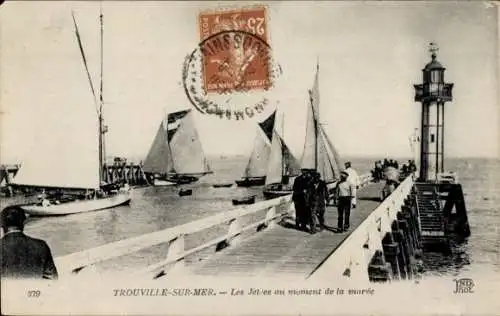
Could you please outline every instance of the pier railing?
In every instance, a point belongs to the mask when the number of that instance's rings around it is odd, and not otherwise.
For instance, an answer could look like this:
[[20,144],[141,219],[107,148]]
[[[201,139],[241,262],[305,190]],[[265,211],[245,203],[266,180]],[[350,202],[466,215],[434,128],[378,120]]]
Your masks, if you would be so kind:
[[413,184],[413,180],[410,175],[362,222],[358,228],[351,233],[330,255],[309,277],[310,280],[320,280],[348,278],[351,279],[369,282],[368,267],[372,258],[377,250],[383,251],[382,241],[385,235],[390,232],[393,221],[397,219],[397,213],[400,211],[406,197],[410,194]]
[[[215,252],[236,243],[243,233],[260,230],[271,227],[277,222],[294,211],[294,207],[291,194],[281,197],[245,206],[163,230],[114,242],[90,249],[56,258],[55,263],[61,276],[76,275],[94,265],[109,260],[146,249],[161,244],[168,243],[168,248],[165,259],[154,264],[133,273],[145,276],[143,277],[157,278],[167,274],[171,275],[183,268],[186,257],[213,247]],[[185,240],[189,236],[220,225],[226,225],[226,233],[200,245],[189,249],[185,248]],[[242,226],[244,216],[255,215],[260,212],[264,213],[257,220]],[[371,179],[371,175],[361,175],[360,180],[360,187],[367,185]]]
[[[261,202],[215,215],[163,230],[122,240],[79,252],[56,258],[56,265],[61,275],[75,274],[95,264],[168,242],[168,249],[165,260],[145,268],[137,273],[148,274],[153,278],[168,273],[172,273],[183,265],[183,261],[187,256],[211,247],[222,249],[237,241],[237,237],[246,231],[254,229],[259,230],[273,225],[273,223],[294,210],[290,195]],[[227,224],[227,233],[191,249],[185,249],[185,240],[187,236],[215,226]],[[264,211],[265,215],[259,220],[244,227],[241,226],[240,219],[244,216],[257,213]]]

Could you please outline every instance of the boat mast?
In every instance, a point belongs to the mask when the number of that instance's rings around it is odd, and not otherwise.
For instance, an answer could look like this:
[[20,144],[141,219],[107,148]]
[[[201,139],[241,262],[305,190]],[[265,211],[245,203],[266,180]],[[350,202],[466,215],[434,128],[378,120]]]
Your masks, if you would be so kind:
[[[311,100],[313,102],[317,102],[318,108],[318,110],[314,108],[314,103],[311,104],[311,105],[313,109],[314,125],[315,139],[315,168],[317,172],[318,164],[318,126],[319,114],[320,113],[315,113],[315,109],[319,112],[319,100],[314,100],[312,97]],[[316,89],[313,91],[316,92],[320,88],[316,85],[319,85],[318,79],[319,73],[319,58],[318,56],[317,63],[317,71],[315,80],[315,87],[312,89]],[[313,98],[317,98],[320,96],[318,95],[314,95]]]
[[[99,182],[102,178],[102,153],[101,149],[102,141],[101,136],[102,138],[101,127],[101,119],[102,101],[100,105],[98,105],[95,91],[92,79],[89,71],[85,54],[81,40],[78,27],[74,13],[72,11],[72,17],[75,29],[75,33],[79,47],[82,59],[89,83],[93,97],[98,117],[99,117],[99,122],[98,126],[99,132],[99,171],[98,169],[99,175]],[[101,99],[102,100],[102,96]]]
[[[286,165],[285,152],[284,143],[281,142],[281,139],[280,141],[282,156],[282,183],[286,172]],[[282,126],[281,130],[283,139],[284,139],[284,112],[282,115]]]
[[105,159],[106,155],[105,148],[105,138],[104,134],[107,132],[107,128],[104,124],[103,111],[103,103],[104,105],[103,96],[103,22],[102,5],[101,1],[100,12],[100,90],[99,101],[100,101],[98,114],[99,116],[99,161],[100,165],[99,176],[100,184],[102,181],[104,176],[105,168]]

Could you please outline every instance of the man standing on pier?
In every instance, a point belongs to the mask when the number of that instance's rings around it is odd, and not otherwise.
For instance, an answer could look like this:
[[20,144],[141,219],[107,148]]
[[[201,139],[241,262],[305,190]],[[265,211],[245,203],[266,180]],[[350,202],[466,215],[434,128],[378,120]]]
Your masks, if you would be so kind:
[[308,182],[309,182],[307,170],[302,168],[301,173],[295,180],[293,186],[293,193],[292,198],[294,202],[296,218],[296,228],[299,230],[306,230],[307,221],[307,200]]
[[10,206],[1,211],[1,223],[4,235],[0,241],[1,253],[0,262],[1,260],[1,273],[2,277],[15,278],[48,279],[57,279],[58,275],[50,249],[46,242],[42,240],[31,238],[23,233],[24,225],[26,218],[25,212],[18,206]]
[[349,229],[350,217],[350,212],[352,203],[352,199],[355,193],[355,188],[354,184],[350,181],[347,180],[349,175],[346,171],[342,171],[340,175],[340,180],[336,187],[338,199],[337,205],[338,213],[338,220],[337,231],[340,233]]
[[356,198],[356,191],[359,187],[360,183],[359,182],[359,177],[356,171],[352,168],[351,163],[350,161],[349,161],[345,163],[345,171],[348,175],[348,179],[347,180],[351,182],[354,186],[354,191],[352,197],[352,208],[356,208],[357,201]]
[[312,219],[311,220],[315,227],[316,219],[319,226],[320,231],[325,228],[325,222],[324,217],[326,205],[326,200],[328,196],[328,192],[326,184],[321,178],[320,173],[314,171],[313,179],[311,187],[311,192],[310,196],[311,202]]

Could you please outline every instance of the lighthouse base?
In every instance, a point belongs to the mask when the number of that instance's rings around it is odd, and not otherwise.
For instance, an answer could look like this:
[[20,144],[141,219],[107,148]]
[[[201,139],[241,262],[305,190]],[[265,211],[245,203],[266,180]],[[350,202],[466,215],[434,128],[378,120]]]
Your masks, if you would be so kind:
[[451,243],[460,243],[470,236],[470,230],[462,187],[460,184],[444,181],[439,183],[421,182],[415,183],[413,190],[415,194],[416,201],[419,217],[421,241],[423,247],[429,250],[441,250],[445,252],[449,251]]

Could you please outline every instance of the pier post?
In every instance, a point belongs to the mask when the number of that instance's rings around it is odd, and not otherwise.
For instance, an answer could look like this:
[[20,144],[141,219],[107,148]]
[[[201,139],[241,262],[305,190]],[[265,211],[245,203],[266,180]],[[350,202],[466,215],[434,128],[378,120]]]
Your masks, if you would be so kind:
[[388,232],[382,240],[383,253],[386,261],[390,263],[392,270],[392,274],[394,279],[396,280],[400,279],[400,271],[398,259],[399,251],[399,245],[394,240],[392,233]]
[[405,235],[401,229],[397,220],[393,221],[391,226],[393,239],[397,244],[399,249],[397,257],[399,269],[399,273],[402,279],[408,279],[408,266],[409,260],[408,255],[408,251],[405,244]]
[[216,248],[216,252],[220,251],[231,245],[233,245],[239,242],[240,238],[241,231],[241,227],[240,223],[237,218],[232,218],[229,223],[228,232],[225,239],[217,244]]
[[[183,235],[179,235],[174,239],[169,242],[168,250],[167,255],[167,260],[172,260],[174,261],[166,273],[169,275],[178,274],[185,268],[184,259],[185,258],[177,259],[185,250],[185,240]],[[163,276],[163,270],[161,274]],[[155,276],[158,277],[160,276]]]
[[271,228],[275,226],[275,222],[274,218],[276,215],[276,207],[272,206],[274,207],[269,208],[269,209],[266,213],[265,221],[264,226],[268,228]]
[[380,250],[376,250],[369,263],[368,268],[368,273],[370,282],[389,282],[392,278],[391,268],[391,264],[386,262],[384,258],[384,253]]

